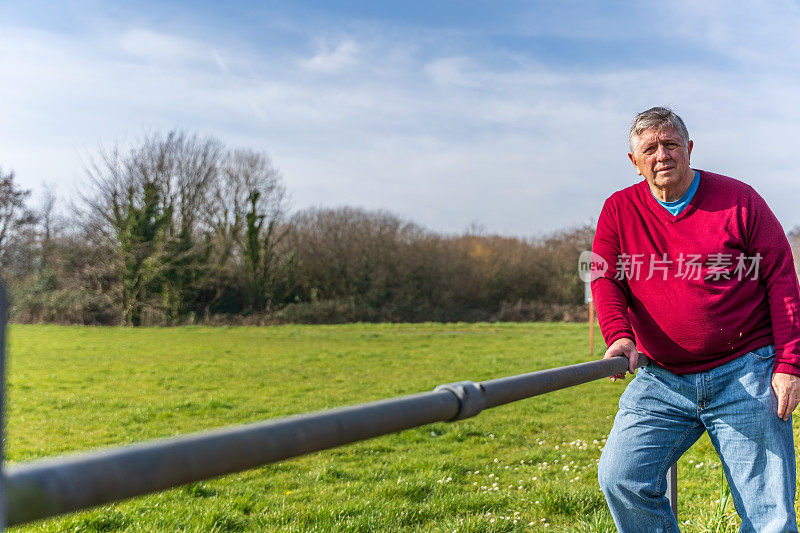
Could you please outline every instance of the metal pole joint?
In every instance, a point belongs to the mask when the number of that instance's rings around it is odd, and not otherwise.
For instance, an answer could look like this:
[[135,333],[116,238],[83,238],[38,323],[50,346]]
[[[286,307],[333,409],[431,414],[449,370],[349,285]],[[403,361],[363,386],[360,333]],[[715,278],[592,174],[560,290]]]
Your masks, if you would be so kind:
[[457,414],[451,421],[460,420],[475,416],[481,412],[486,406],[486,393],[482,384],[471,381],[461,381],[437,386],[433,391],[448,391],[455,395],[459,402],[459,410]]

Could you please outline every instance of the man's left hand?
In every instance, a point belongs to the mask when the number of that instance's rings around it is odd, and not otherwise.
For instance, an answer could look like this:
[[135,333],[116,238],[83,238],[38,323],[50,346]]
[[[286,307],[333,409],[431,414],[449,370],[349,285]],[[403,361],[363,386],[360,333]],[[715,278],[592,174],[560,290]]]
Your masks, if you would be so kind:
[[800,402],[800,377],[793,375],[782,373],[773,373],[771,383],[777,398],[777,416],[786,422]]

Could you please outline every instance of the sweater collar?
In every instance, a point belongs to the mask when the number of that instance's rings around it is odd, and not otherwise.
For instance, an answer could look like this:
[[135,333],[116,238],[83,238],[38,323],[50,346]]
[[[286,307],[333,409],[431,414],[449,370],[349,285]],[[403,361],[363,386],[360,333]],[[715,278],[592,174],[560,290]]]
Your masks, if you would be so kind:
[[651,211],[659,217],[668,222],[676,222],[690,215],[696,208],[700,204],[705,193],[705,184],[708,180],[705,177],[706,172],[698,169],[693,169],[699,176],[699,183],[696,191],[686,207],[677,215],[672,214],[663,207],[653,195],[648,183],[646,180],[642,180],[639,185],[641,194],[645,197],[644,199]]

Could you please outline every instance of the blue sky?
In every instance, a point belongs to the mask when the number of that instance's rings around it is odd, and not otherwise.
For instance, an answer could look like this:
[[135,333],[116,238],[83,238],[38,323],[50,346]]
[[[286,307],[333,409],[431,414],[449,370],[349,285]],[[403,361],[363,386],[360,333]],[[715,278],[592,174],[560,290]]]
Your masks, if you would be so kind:
[[294,207],[350,205],[387,209],[438,231],[456,232],[476,223],[490,232],[530,236],[594,220],[608,194],[638,180],[626,156],[627,129],[634,113],[653,105],[671,105],[683,116],[695,142],[692,165],[748,181],[765,197],[787,230],[800,224],[796,124],[800,116],[800,9],[796,2],[500,2],[204,2],[90,2],[0,2],[0,167],[15,170],[20,183],[38,193],[49,183],[66,201],[85,185],[82,165],[101,145],[132,144],[148,133],[178,128],[216,137],[231,146],[267,151],[283,173]]

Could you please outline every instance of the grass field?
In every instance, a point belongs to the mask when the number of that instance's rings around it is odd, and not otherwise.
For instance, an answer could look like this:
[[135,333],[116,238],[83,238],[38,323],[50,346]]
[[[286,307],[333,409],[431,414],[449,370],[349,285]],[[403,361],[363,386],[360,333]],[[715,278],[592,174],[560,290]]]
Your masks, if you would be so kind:
[[[12,462],[186,433],[428,390],[439,384],[466,379],[477,381],[589,360],[586,324],[452,324],[301,326],[222,328],[199,327],[136,329],[12,325],[9,332],[7,459]],[[436,424],[81,513],[15,529],[19,531],[522,531],[615,531],[596,481],[596,464],[624,385],[604,380],[486,411],[477,417],[452,424]],[[685,531],[735,531],[736,518],[730,506],[720,512],[720,465],[706,436],[702,438],[679,462],[680,516]]]

